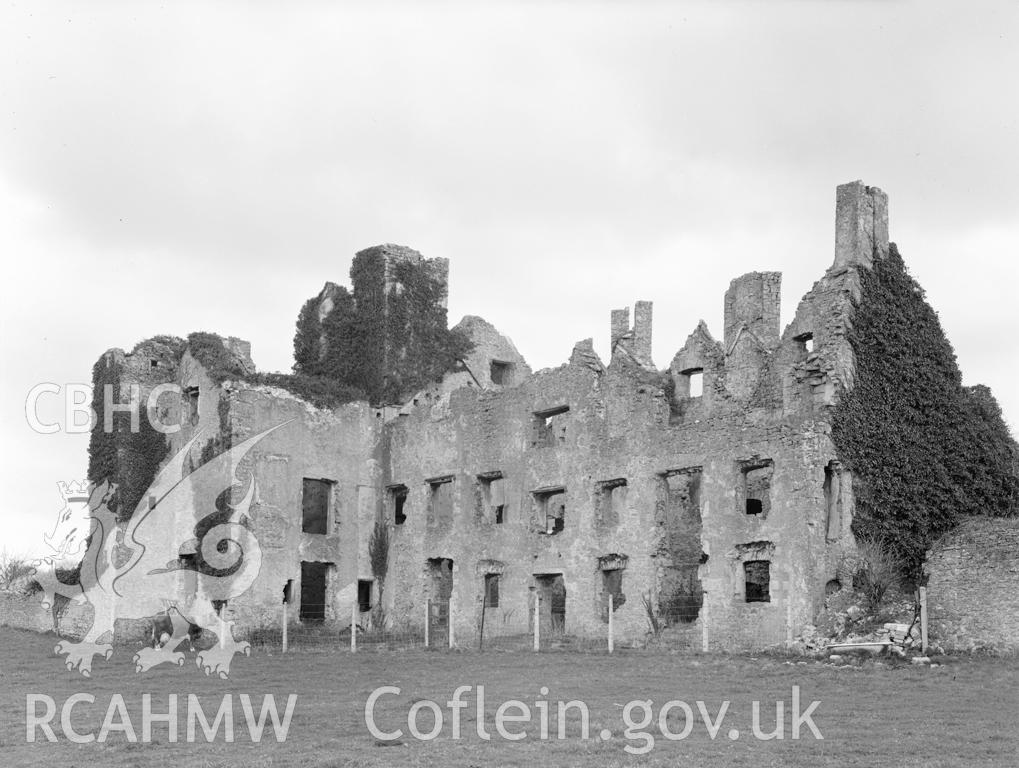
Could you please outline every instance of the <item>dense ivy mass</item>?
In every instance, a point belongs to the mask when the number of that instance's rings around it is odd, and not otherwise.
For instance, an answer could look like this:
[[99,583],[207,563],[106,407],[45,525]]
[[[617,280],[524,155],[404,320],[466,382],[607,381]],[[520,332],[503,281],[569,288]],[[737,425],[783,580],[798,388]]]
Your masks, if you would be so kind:
[[872,270],[861,270],[861,293],[848,337],[856,357],[855,382],[835,408],[832,436],[840,455],[854,473],[856,501],[853,529],[858,538],[887,540],[898,552],[911,575],[917,575],[925,552],[938,536],[955,525],[961,515],[1016,515],[1019,485],[1016,474],[1017,448],[987,387],[963,387],[956,357],[936,315],[893,244],[887,258],[876,260]]
[[465,334],[448,329],[446,309],[443,305],[445,285],[430,269],[427,262],[398,261],[394,265],[393,276],[398,287],[386,294],[385,257],[380,251],[370,250],[357,254],[350,270],[352,291],[332,285],[327,295],[333,306],[321,321],[322,295],[306,302],[299,315],[294,342],[294,374],[324,377],[364,393],[371,403],[395,403],[439,378],[470,352],[471,345]]
[[122,521],[129,518],[150,486],[169,449],[165,435],[152,427],[153,419],[144,411],[140,416],[137,431],[131,432],[131,413],[114,411],[111,431],[104,430],[104,390],[109,384],[114,401],[126,402],[128,393],[121,391],[122,365],[104,356],[93,366],[93,408],[99,420],[90,433],[88,478],[91,483],[98,484],[108,479],[117,486],[117,492],[111,501],[111,509]]
[[277,387],[286,390],[318,407],[331,408],[359,399],[364,399],[364,394],[361,390],[346,385],[324,375],[268,373],[252,373],[245,371],[236,357],[228,350],[219,336],[205,332],[195,332],[188,336],[187,349],[215,382],[220,383],[228,379]]

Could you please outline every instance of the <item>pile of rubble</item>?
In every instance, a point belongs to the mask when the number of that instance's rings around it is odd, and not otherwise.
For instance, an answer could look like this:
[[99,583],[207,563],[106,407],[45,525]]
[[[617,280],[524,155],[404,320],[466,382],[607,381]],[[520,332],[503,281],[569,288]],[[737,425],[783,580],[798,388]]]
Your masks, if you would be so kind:
[[904,658],[911,655],[918,664],[930,660],[919,655],[921,647],[921,634],[914,601],[910,595],[897,595],[885,602],[878,613],[868,611],[863,596],[851,589],[844,589],[827,597],[825,608],[818,616],[815,624],[805,626],[794,640],[792,649],[804,654],[839,660],[842,654],[889,654]]

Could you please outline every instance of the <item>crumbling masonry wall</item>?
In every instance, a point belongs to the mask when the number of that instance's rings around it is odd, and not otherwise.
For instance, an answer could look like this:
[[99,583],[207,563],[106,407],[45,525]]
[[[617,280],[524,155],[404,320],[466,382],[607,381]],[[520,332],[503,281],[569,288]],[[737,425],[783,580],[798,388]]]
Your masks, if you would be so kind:
[[932,642],[949,651],[988,650],[1014,652],[1019,649],[1019,613],[1015,612],[1016,595],[1019,590],[1019,520],[1012,518],[969,518],[942,538],[929,552],[924,569],[928,576],[928,602]]
[[[594,352],[591,340],[579,342],[565,365],[532,373],[512,343],[481,318],[466,317],[460,327],[475,345],[442,380],[395,405],[352,404],[331,410],[316,408],[282,390],[212,379],[187,352],[170,377],[196,396],[196,415],[171,442],[175,450],[203,430],[192,451],[196,465],[243,438],[286,422],[257,445],[240,468],[259,484],[250,522],[262,546],[263,568],[253,588],[227,605],[229,615],[248,625],[277,622],[284,584],[300,595],[301,562],[330,563],[324,619],[345,624],[360,579],[371,579],[367,537],[378,520],[390,528],[389,567],[382,607],[390,623],[423,621],[425,600],[449,597],[457,637],[468,643],[477,636],[488,578],[499,577],[499,602],[484,619],[501,633],[528,633],[534,592],[544,597],[542,622],[570,634],[604,636],[608,594],[613,594],[618,641],[643,643],[648,629],[647,603],[665,627],[660,642],[685,648],[744,649],[784,643],[821,610],[827,583],[840,578],[845,554],[852,550],[853,483],[830,441],[830,411],[841,391],[852,383],[853,357],[845,336],[858,293],[859,273],[887,251],[887,211],[884,193],[855,182],[837,190],[836,260],[802,300],[791,323],[780,330],[780,273],[759,271],[734,279],[725,295],[722,342],[700,322],[663,372],[651,360],[652,306],[638,301],[632,328],[628,309],[611,312],[611,359],[605,364]],[[307,478],[330,482],[329,527],[325,534],[301,531],[302,485]]]

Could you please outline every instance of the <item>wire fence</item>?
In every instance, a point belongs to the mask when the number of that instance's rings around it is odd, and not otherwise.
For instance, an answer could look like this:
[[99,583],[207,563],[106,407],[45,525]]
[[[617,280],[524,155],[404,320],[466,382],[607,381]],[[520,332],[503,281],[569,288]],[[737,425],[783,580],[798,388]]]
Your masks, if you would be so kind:
[[455,607],[450,599],[427,599],[418,616],[402,616],[397,620],[383,615],[377,611],[362,611],[355,605],[346,621],[328,616],[327,607],[303,604],[296,618],[288,606],[282,609],[279,623],[240,630],[238,635],[252,644],[253,648],[282,653],[309,651],[339,651],[362,652],[425,649],[433,650],[470,649],[489,652],[518,651],[541,652],[571,650],[614,652],[617,648],[614,612],[610,607],[603,630],[584,634],[567,632],[564,612],[559,612],[554,601],[548,604],[535,594],[525,616],[483,604],[475,627],[457,620]]

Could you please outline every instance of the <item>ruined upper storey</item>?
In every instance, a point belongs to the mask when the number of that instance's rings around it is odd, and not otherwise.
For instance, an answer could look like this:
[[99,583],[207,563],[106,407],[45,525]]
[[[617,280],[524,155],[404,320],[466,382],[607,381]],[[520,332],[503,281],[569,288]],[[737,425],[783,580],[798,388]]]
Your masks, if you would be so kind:
[[[678,421],[760,408],[808,413],[818,406],[833,405],[839,388],[852,382],[853,355],[845,338],[857,284],[857,272],[888,253],[887,195],[856,180],[836,188],[835,262],[799,304],[796,314],[783,333],[780,316],[782,273],[752,272],[733,279],[724,295],[724,325],[718,341],[701,320],[662,373],[652,359],[653,303],[638,300],[632,309],[611,310],[609,365],[626,366],[642,384],[663,382]],[[302,310],[295,339],[295,373],[330,378],[363,392],[367,401],[379,406],[409,407],[427,390],[433,397],[463,386],[494,390],[517,386],[533,374],[511,340],[481,318],[469,316],[453,329],[447,326],[448,259],[428,259],[414,249],[385,243],[358,252],[352,262],[350,289],[330,281]],[[569,363],[599,372],[607,370],[588,341],[576,346]],[[222,342],[245,373],[254,373],[249,344],[233,337]],[[158,369],[167,363],[155,363],[138,378],[164,378],[173,372]]]
[[836,237],[834,266],[838,268],[853,266],[870,267],[874,259],[887,257],[889,246],[888,221],[888,196],[877,187],[868,187],[860,180],[838,186],[836,192]]
[[465,357],[470,348],[465,336],[448,328],[446,307],[448,295],[448,260],[424,258],[418,251],[402,246],[384,244],[357,252],[350,268],[350,289],[329,281],[318,295],[305,303],[298,319],[294,345],[294,372],[322,378],[360,390],[370,403],[383,406],[403,403],[424,385],[437,381]]

